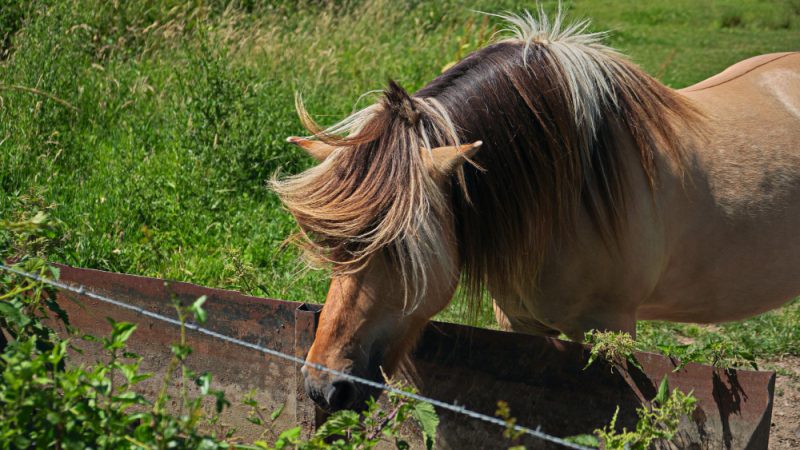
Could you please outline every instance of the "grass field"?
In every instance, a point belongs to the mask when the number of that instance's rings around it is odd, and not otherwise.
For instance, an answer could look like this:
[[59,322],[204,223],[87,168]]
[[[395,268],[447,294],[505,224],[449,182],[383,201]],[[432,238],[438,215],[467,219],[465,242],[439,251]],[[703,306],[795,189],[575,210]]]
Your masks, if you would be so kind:
[[[501,12],[535,8],[535,3],[497,0],[427,2],[408,0],[274,2],[155,0],[112,2],[97,0],[26,1],[4,0],[0,12],[0,217],[13,219],[46,210],[63,233],[48,249],[51,259],[71,265],[174,279],[284,299],[322,301],[327,285],[325,273],[304,271],[294,250],[281,245],[295,225],[265,184],[273,172],[294,173],[311,165],[311,160],[284,142],[284,137],[302,132],[294,110],[294,92],[301,92],[310,111],[323,123],[331,123],[351,111],[361,93],[383,88],[390,77],[414,91],[450,64],[488,41],[499,23],[474,11]],[[682,87],[707,77],[744,58],[761,53],[800,49],[800,1],[741,0],[591,1],[565,3],[571,17],[593,19],[592,30],[612,30],[607,41],[670,86]],[[800,352],[800,305],[797,301],[781,310],[745,322],[714,327],[652,323],[640,324],[640,337],[648,348],[675,348],[685,342],[712,343],[725,338],[761,358]],[[464,313],[455,305],[441,316],[447,320],[464,321]],[[488,311],[477,319],[482,326],[493,326]]]

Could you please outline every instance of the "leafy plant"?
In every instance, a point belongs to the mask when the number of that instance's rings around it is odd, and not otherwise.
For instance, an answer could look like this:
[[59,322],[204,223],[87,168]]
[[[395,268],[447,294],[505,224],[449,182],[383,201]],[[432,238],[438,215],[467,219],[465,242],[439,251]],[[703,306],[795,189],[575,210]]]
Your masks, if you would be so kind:
[[[68,350],[73,344],[71,340],[60,339],[43,321],[40,291],[45,290],[39,282],[17,284],[15,277],[4,277],[0,289],[3,294],[0,312],[4,329],[13,336],[0,356],[0,371],[3,381],[0,385],[0,448],[83,448],[87,446],[101,448],[173,448],[177,446],[192,448],[216,448],[210,443],[228,448],[212,434],[201,431],[200,420],[205,418],[201,405],[207,396],[216,399],[217,414],[228,404],[221,392],[210,390],[210,375],[204,374],[198,376],[187,369],[184,363],[189,352],[183,339],[173,347],[173,357],[160,394],[155,400],[145,398],[135,390],[137,384],[149,378],[151,374],[139,372],[140,357],[127,351],[125,344],[137,327],[132,323],[110,321],[111,334],[99,339],[84,335],[85,341],[98,341],[109,358],[84,368],[70,365]],[[179,411],[168,411],[166,407],[171,398],[166,392],[167,385],[177,382],[183,387],[190,377],[200,385],[200,397],[190,397],[183,388],[180,394]],[[28,260],[24,267],[28,270],[35,260]],[[48,268],[40,260],[34,262],[41,267]],[[48,303],[56,298],[48,293]],[[55,274],[47,269],[48,277]]]
[[[427,449],[432,449],[436,441],[436,429],[439,423],[439,419],[432,405],[396,393],[388,392],[388,407],[384,410],[373,398],[368,401],[366,410],[359,412],[345,410],[334,413],[315,432],[308,440],[301,440],[301,427],[296,427],[277,434],[271,425],[282,413],[284,407],[279,407],[268,416],[250,397],[244,402],[251,407],[250,421],[265,428],[263,435],[277,436],[272,445],[264,440],[256,441],[255,445],[262,449],[275,449],[294,448],[299,450],[322,449],[351,450],[370,449],[382,443],[389,444],[398,449],[407,449],[411,446],[402,436],[401,429],[411,418],[420,427],[424,444]],[[385,377],[387,384],[402,391],[414,393],[413,388]]]
[[593,434],[586,434],[568,437],[567,441],[588,447],[601,447],[610,450],[648,450],[656,441],[669,441],[674,438],[683,417],[689,415],[694,411],[697,400],[691,393],[686,394],[676,389],[670,392],[666,375],[660,383],[656,397],[647,405],[643,405],[636,410],[638,417],[636,428],[630,431],[625,428],[617,432],[616,424],[619,412],[618,406],[609,424],[600,429],[596,429]]
[[505,421],[506,427],[503,433],[503,437],[512,445],[508,450],[521,450],[526,447],[519,445],[514,445],[524,433],[514,427],[517,425],[517,419],[511,415],[510,407],[506,401],[501,400],[497,402],[497,408],[494,415]]
[[[141,357],[127,350],[126,343],[136,330],[135,324],[110,320],[111,332],[106,337],[79,336],[68,325],[68,317],[56,301],[55,291],[45,283],[2,271],[0,275],[0,332],[5,331],[11,338],[0,351],[0,448],[88,448],[156,449],[179,448],[220,449],[224,448],[275,449],[369,449],[381,442],[388,442],[400,449],[410,448],[399,431],[410,419],[419,424],[427,449],[434,446],[438,418],[432,406],[397,394],[388,395],[389,408],[385,411],[373,399],[365,412],[342,411],[333,415],[307,440],[301,439],[299,426],[273,435],[274,442],[256,441],[252,445],[236,443],[235,431],[219,425],[219,416],[230,404],[222,391],[212,389],[212,375],[195,373],[186,364],[192,352],[186,341],[186,323],[191,317],[198,324],[205,324],[204,295],[186,307],[174,302],[180,324],[179,340],[171,346],[172,357],[167,367],[158,395],[152,399],[138,393],[137,385],[153,375],[140,371]],[[4,251],[24,233],[27,238],[37,239],[48,232],[46,217],[37,214],[27,221],[0,223],[0,232],[12,235],[0,250]],[[100,344],[107,358],[87,367],[76,367],[69,363],[69,352],[80,340]],[[40,258],[23,256],[14,268],[46,278],[57,279],[59,272]],[[281,408],[266,417],[256,402],[247,398],[244,403],[252,408],[251,422],[268,426],[281,414]],[[63,339],[44,321],[54,314],[67,328],[71,338]],[[190,382],[199,387],[199,395],[189,395]],[[412,390],[402,384],[392,383],[397,389]],[[204,407],[214,405],[210,414]]]
[[[624,428],[620,433],[615,429],[619,410],[618,406],[608,426],[594,431],[594,435],[584,435],[574,436],[568,439],[572,442],[591,447],[599,447],[601,442],[605,449],[646,449],[657,440],[671,440],[676,432],[682,417],[693,412],[696,400],[691,393],[686,394],[676,389],[670,393],[666,375],[660,383],[656,396],[650,403],[642,399],[644,404],[637,409],[638,421],[635,430],[629,431]],[[585,341],[592,345],[586,368],[599,358],[606,360],[614,370],[615,367],[625,376],[627,371],[626,363],[643,370],[635,357],[635,352],[639,350],[639,345],[628,333],[616,332],[600,332],[593,330],[585,334]]]
[[635,430],[629,431],[625,428],[619,433],[615,427],[619,411],[618,406],[610,423],[602,429],[594,430],[596,434],[606,449],[619,449],[646,450],[655,442],[659,440],[669,441],[675,436],[682,417],[690,414],[695,410],[696,398],[690,393],[686,394],[676,389],[669,391],[668,380],[665,375],[660,384],[657,395],[653,400],[650,407],[644,406],[637,409],[638,420]]
[[641,370],[641,366],[636,359],[634,352],[638,350],[637,343],[630,334],[621,332],[613,332],[609,331],[603,332],[593,330],[585,333],[585,342],[591,345],[590,354],[586,365],[584,369],[589,367],[593,362],[599,358],[603,359],[610,363],[613,371],[613,367],[624,368],[625,361]]
[[669,345],[659,347],[662,353],[680,361],[673,371],[678,371],[691,362],[706,363],[718,368],[733,368],[748,367],[758,371],[758,365],[756,357],[753,352],[728,338],[723,336],[713,340],[705,340],[697,344]]

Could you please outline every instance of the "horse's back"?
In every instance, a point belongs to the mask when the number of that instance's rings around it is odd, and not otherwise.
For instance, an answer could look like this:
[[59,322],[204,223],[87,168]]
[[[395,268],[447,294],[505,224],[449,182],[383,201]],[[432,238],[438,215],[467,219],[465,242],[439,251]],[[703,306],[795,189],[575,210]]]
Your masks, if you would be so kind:
[[[733,65],[721,73],[684,89],[678,91],[692,100],[711,117],[719,121],[715,124],[712,120],[712,125],[731,125],[750,135],[757,128],[770,128],[800,123],[800,52],[788,52],[757,56]],[[784,131],[790,134],[800,132],[793,129]]]
[[739,62],[729,67],[723,71],[695,84],[679,90],[685,93],[712,88],[723,84],[727,82],[745,75],[777,60],[782,59],[788,56],[798,54],[795,52],[783,52],[779,53],[774,53],[755,56]]

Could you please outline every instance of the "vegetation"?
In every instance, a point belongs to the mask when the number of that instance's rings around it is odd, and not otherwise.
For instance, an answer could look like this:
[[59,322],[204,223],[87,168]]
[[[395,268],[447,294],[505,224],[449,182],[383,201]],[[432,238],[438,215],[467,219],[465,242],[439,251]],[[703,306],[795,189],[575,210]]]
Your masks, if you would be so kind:
[[[642,405],[637,409],[638,421],[635,429],[630,431],[623,427],[621,431],[617,430],[618,406],[608,425],[600,429],[596,429],[592,435],[581,435],[568,438],[572,442],[591,447],[599,447],[601,442],[604,449],[636,449],[645,450],[658,441],[669,441],[673,439],[684,416],[690,416],[694,411],[697,400],[691,393],[686,394],[676,389],[669,392],[668,376],[664,376],[659,386],[656,397],[649,401],[642,399]],[[635,356],[635,352],[639,346],[628,333],[616,332],[599,332],[595,330],[586,333],[585,340],[591,345],[590,354],[586,368],[598,359],[606,360],[612,371],[616,370],[627,374],[631,367],[642,370]],[[725,347],[719,346],[721,353]],[[689,363],[689,358],[681,364]]]
[[660,383],[657,395],[648,405],[644,405],[637,409],[638,421],[635,430],[622,429],[618,432],[616,422],[618,417],[619,406],[616,410],[609,423],[601,429],[594,430],[594,434],[585,434],[566,438],[571,442],[588,447],[598,448],[602,444],[602,448],[609,450],[648,450],[655,442],[672,440],[683,417],[691,415],[695,408],[696,400],[691,393],[686,394],[676,389],[670,393],[667,376]]
[[[136,385],[153,374],[140,372],[141,357],[126,350],[126,342],[136,330],[136,324],[111,321],[111,335],[99,339],[71,328],[66,314],[55,301],[55,291],[46,284],[3,271],[0,275],[0,328],[12,337],[0,350],[0,448],[118,448],[141,449],[193,448],[204,449],[230,448],[253,449],[370,449],[382,442],[389,442],[399,449],[411,448],[401,436],[401,427],[411,418],[420,425],[426,447],[433,448],[439,419],[432,405],[389,393],[389,410],[383,410],[371,399],[365,412],[341,411],[334,414],[308,439],[301,439],[299,426],[277,433],[272,425],[282,412],[282,407],[268,414],[251,398],[244,403],[251,407],[250,421],[274,437],[273,441],[238,442],[235,430],[220,424],[219,416],[230,403],[223,392],[211,389],[212,374],[196,374],[186,364],[193,351],[187,344],[184,324],[190,317],[199,324],[206,322],[205,297],[201,297],[188,307],[174,303],[181,325],[179,341],[171,346],[172,354],[159,393],[153,400],[138,393]],[[615,430],[618,409],[608,426],[594,431],[594,435],[583,435],[570,438],[575,443],[596,447],[602,442],[605,449],[648,448],[655,439],[672,439],[682,418],[693,411],[695,399],[676,390],[670,394],[665,377],[653,402],[638,409],[640,419],[635,430]],[[625,334],[595,333],[590,336],[595,343],[591,361],[600,356],[619,368],[625,359],[633,361],[631,337]],[[35,220],[14,223],[0,222],[0,230],[6,238],[0,254],[8,256],[11,242],[39,241],[49,230],[38,215]],[[87,367],[69,365],[69,350],[80,351],[81,343],[99,342],[108,358]],[[56,280],[59,272],[40,258],[23,256],[15,268]],[[499,401],[496,414],[508,424],[502,436],[512,443],[521,437],[507,403]],[[71,338],[63,339],[44,321],[49,317],[56,317]],[[193,381],[199,388],[199,396],[189,395],[187,385]],[[178,402],[170,396],[170,386],[178,386]],[[210,412],[205,406],[210,403],[214,405]],[[406,388],[390,381],[397,388]]]
[[[204,296],[185,308],[176,301],[175,306],[181,324],[180,339],[171,346],[172,358],[168,364],[159,393],[154,399],[142,396],[135,386],[153,374],[140,372],[141,357],[126,350],[126,342],[136,330],[136,324],[111,321],[110,336],[99,338],[72,329],[66,314],[55,300],[55,291],[44,283],[0,271],[0,333],[4,330],[12,338],[0,346],[0,448],[55,448],[74,449],[93,448],[152,449],[185,448],[210,450],[219,448],[266,449],[369,449],[386,440],[400,450],[410,448],[400,435],[400,428],[411,419],[420,424],[424,440],[431,449],[435,441],[438,416],[431,405],[390,393],[388,410],[382,410],[374,400],[363,413],[344,411],[332,415],[309,439],[300,439],[300,426],[275,434],[271,426],[283,410],[274,411],[266,418],[258,404],[251,400],[245,402],[253,411],[250,420],[274,436],[274,440],[240,443],[236,431],[219,423],[219,416],[230,403],[223,392],[211,388],[212,374],[196,374],[186,364],[193,351],[187,344],[184,325],[190,317],[199,324],[205,323]],[[0,256],[8,256],[12,243],[45,240],[49,230],[38,215],[36,220],[14,223],[0,222],[0,235],[6,238],[0,247]],[[87,367],[70,364],[69,350],[78,351],[88,342],[100,343],[106,358]],[[22,256],[15,268],[47,278],[58,279],[59,272],[39,257]],[[67,330],[68,338],[59,337],[46,320],[54,317]],[[190,395],[187,386],[191,383],[197,384],[199,396]],[[178,394],[176,399],[169,394],[171,385]],[[393,383],[398,389],[409,389],[401,384]]]
[[[330,123],[372,100],[360,94],[383,87],[391,77],[413,92],[446,67],[487,42],[499,26],[495,19],[473,11],[518,11],[535,5],[521,0],[364,1],[140,0],[113,3],[101,0],[4,0],[0,12],[0,258],[27,254],[22,264],[30,271],[51,270],[31,257],[47,255],[49,260],[79,266],[179,280],[290,300],[322,301],[327,284],[326,273],[304,271],[295,251],[283,242],[295,226],[265,183],[274,172],[295,173],[313,164],[311,160],[284,142],[285,136],[303,133],[294,111],[294,93],[300,91],[310,111],[323,123]],[[115,324],[115,334],[102,341],[114,359],[79,372],[63,366],[65,345],[37,320],[45,312],[57,313],[44,288],[4,275],[0,314],[19,337],[3,357],[3,372],[29,388],[40,385],[36,398],[11,399],[0,426],[7,439],[52,439],[55,432],[67,437],[77,413],[104,415],[93,435],[99,440],[110,427],[135,431],[145,420],[166,422],[132,438],[165,441],[173,429],[181,439],[225,440],[227,435],[208,436],[189,432],[195,418],[158,418],[157,401],[116,395],[135,385],[137,360],[123,351],[125,335],[133,332],[128,324]],[[667,84],[676,88],[697,82],[750,55],[800,48],[800,3],[796,0],[720,0],[708,3],[685,0],[640,2],[585,0],[564,5],[570,17],[593,19],[592,30],[611,30],[608,41]],[[743,365],[778,355],[800,355],[800,300],[781,309],[743,322],[710,327],[662,323],[639,323],[637,347],[706,362]],[[58,405],[62,413],[32,419],[59,424],[40,428],[46,436],[15,436],[9,414],[25,414],[26,401]],[[439,317],[446,320],[467,322],[463,305],[454,304]],[[488,303],[476,324],[495,326]],[[68,386],[76,395],[57,399],[52,392]],[[127,384],[109,386],[111,373],[121,373]],[[367,436],[372,432],[339,429],[340,435]],[[175,376],[202,377],[179,370]],[[545,8],[555,9],[556,1],[545,1]]]
[[630,334],[618,332],[598,332],[596,329],[586,333],[584,338],[586,343],[591,345],[590,354],[585,368],[587,368],[600,357],[611,365],[612,371],[614,367],[625,369],[626,362],[638,368],[641,368],[635,357],[634,352],[639,349],[637,343]]
[[646,450],[650,448],[652,444],[660,440],[670,441],[675,435],[681,420],[685,416],[690,416],[695,408],[696,400],[690,393],[686,394],[676,389],[670,392],[666,376],[661,382],[658,393],[650,406],[643,406],[637,409],[639,419],[635,430],[628,431],[625,427],[621,432],[616,430],[616,422],[619,409],[618,407],[609,425],[595,432],[605,449],[619,449]]
[[[54,260],[72,265],[179,280],[277,298],[322,301],[326,287],[326,273],[306,271],[284,241],[295,225],[265,184],[274,172],[294,173],[311,165],[310,159],[284,142],[285,136],[303,133],[294,111],[294,92],[300,92],[314,115],[329,124],[371,99],[357,100],[363,92],[382,88],[390,76],[413,91],[437,75],[444,67],[486,43],[500,25],[495,19],[473,11],[517,11],[534,6],[530,2],[499,0],[426,2],[377,0],[255,2],[243,0],[105,2],[100,0],[5,0],[0,21],[0,217],[11,220],[27,212],[44,211],[63,224],[64,237],[50,249]],[[707,4],[684,0],[676,2],[603,2],[594,0],[564,5],[571,17],[591,17],[594,30],[611,30],[608,41],[671,86],[694,83],[750,55],[800,47],[800,4],[796,1],[725,0]],[[717,330],[713,334],[768,335],[770,344],[749,341],[767,353],[791,352],[798,347],[798,332],[785,326],[800,315],[796,305],[767,318]],[[674,333],[707,336],[700,328],[644,325],[639,334],[654,346],[680,344],[663,337]],[[461,305],[454,305],[440,317],[456,321],[467,320]],[[489,307],[476,320],[484,327],[495,323]],[[555,1],[543,5],[555,10]]]

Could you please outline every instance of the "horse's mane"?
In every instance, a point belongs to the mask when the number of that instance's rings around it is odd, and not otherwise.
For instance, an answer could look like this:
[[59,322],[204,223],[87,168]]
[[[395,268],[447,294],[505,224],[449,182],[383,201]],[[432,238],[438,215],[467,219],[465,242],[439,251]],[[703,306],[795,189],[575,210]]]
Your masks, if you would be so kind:
[[[358,272],[371,257],[385,249],[398,266],[405,286],[413,288],[415,305],[425,293],[427,268],[436,263],[455,275],[458,271],[444,255],[446,221],[455,220],[462,276],[474,300],[486,286],[496,293],[518,277],[536,277],[549,244],[573,232],[577,215],[583,207],[602,236],[612,244],[623,223],[628,172],[637,168],[623,165],[622,146],[615,145],[620,132],[628,134],[634,144],[637,158],[651,188],[656,180],[656,156],[659,151],[680,168],[684,163],[684,151],[672,136],[685,130],[698,131],[698,112],[683,98],[601,43],[602,33],[585,33],[587,21],[564,27],[560,13],[551,22],[541,10],[538,15],[505,15],[512,36],[474,52],[410,97],[392,81],[382,100],[327,129],[320,129],[299,106],[304,125],[320,140],[339,147],[326,161],[305,172],[271,184],[303,229],[304,241],[314,259],[331,262],[335,273]],[[426,169],[420,150],[478,140],[484,143],[470,164],[453,174],[450,192],[442,192]]]

